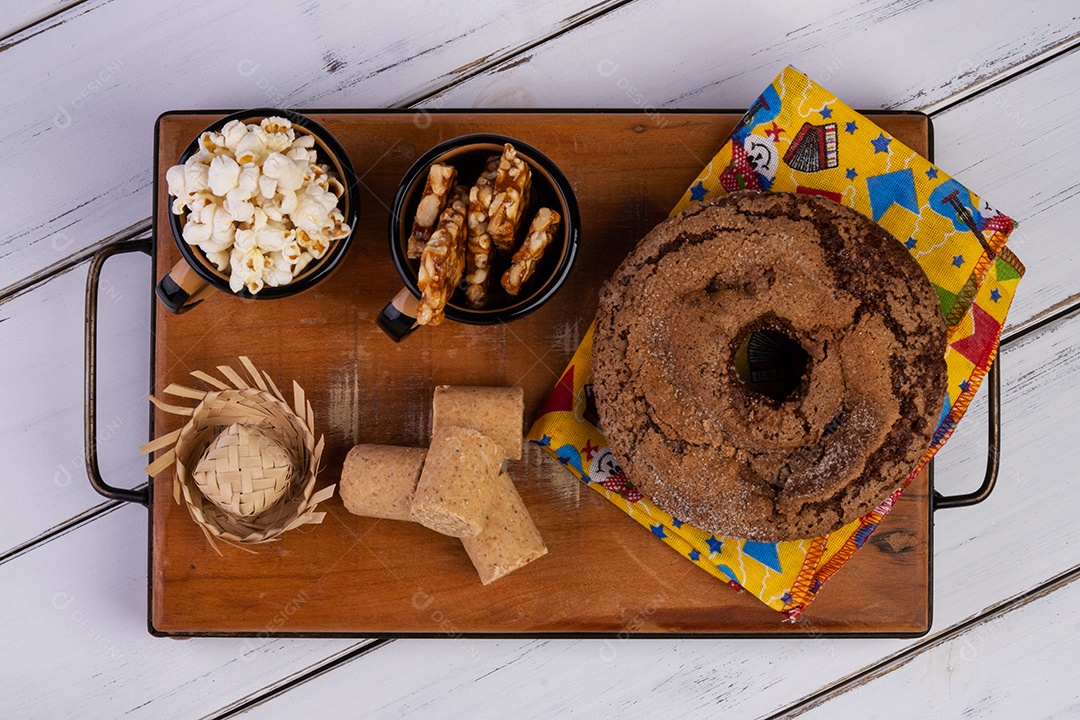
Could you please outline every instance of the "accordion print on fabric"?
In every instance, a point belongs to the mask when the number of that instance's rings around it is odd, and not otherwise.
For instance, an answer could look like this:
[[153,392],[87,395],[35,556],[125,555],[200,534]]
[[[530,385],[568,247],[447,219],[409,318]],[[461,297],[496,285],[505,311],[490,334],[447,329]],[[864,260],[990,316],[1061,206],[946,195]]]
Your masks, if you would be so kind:
[[592,327],[586,335],[532,427],[527,439],[545,448],[569,470],[692,563],[734,587],[742,587],[790,619],[798,616],[811,602],[822,585],[866,541],[912,479],[947,440],[970,403],[995,356],[1002,327],[1024,267],[1004,244],[1016,224],[940,169],[790,66],[764,91],[673,210],[673,215],[700,201],[740,190],[796,192],[824,196],[857,210],[888,230],[912,254],[935,287],[948,330],[948,392],[931,446],[903,485],[871,512],[824,537],[768,543],[710,534],[672,517],[645,499],[617,464],[600,429],[592,395]]

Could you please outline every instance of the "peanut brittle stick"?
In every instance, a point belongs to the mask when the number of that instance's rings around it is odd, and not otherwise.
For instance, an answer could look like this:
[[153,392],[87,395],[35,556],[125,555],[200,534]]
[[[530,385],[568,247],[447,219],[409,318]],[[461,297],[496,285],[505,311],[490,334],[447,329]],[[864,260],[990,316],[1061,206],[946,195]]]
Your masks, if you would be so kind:
[[438,226],[423,249],[418,276],[418,285],[421,292],[416,321],[421,325],[438,325],[443,321],[445,306],[457,287],[465,268],[466,238],[466,218],[468,202],[468,190],[461,185],[455,186],[448,205],[439,218]]
[[518,156],[516,151],[511,144],[506,144],[499,164],[489,218],[488,231],[494,244],[500,249],[507,252],[513,252],[515,236],[528,202],[531,185],[531,170],[528,164]]
[[532,275],[547,246],[552,242],[561,220],[559,213],[548,208],[541,208],[532,221],[527,236],[513,257],[511,265],[504,274],[501,281],[503,288],[511,295],[518,295],[522,286]]
[[418,205],[411,233],[408,242],[407,254],[410,259],[419,258],[435,227],[440,215],[445,208],[457,174],[455,167],[435,163],[430,168],[421,199]]
[[483,171],[470,191],[468,215],[468,231],[466,281],[467,281],[466,294],[469,305],[474,308],[482,308],[487,302],[490,279],[490,264],[492,248],[491,238],[488,232],[489,215],[500,159],[500,155],[489,158]]

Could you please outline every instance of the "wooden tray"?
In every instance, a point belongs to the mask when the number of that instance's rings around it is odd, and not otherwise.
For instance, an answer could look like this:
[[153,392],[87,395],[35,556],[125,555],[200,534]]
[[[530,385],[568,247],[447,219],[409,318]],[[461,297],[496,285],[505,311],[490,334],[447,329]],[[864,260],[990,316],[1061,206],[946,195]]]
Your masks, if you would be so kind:
[[[727,112],[400,112],[310,111],[310,115],[336,135],[351,156],[362,186],[358,236],[344,262],[330,279],[295,298],[249,302],[218,293],[190,313],[175,316],[154,303],[153,383],[157,393],[171,382],[188,383],[191,369],[210,370],[245,353],[284,388],[295,378],[306,388],[327,447],[321,485],[337,481],[345,453],[355,443],[427,444],[432,390],[438,384],[518,385],[524,388],[528,424],[563,370],[594,315],[601,283],[642,236],[665,216],[729,134],[741,115]],[[916,635],[927,632],[931,621],[932,504],[927,476],[916,480],[870,541],[827,585],[799,623],[788,623],[748,593],[740,593],[696,568],[568,473],[542,451],[529,445],[525,458],[509,468],[550,550],[546,557],[488,587],[483,587],[459,543],[413,524],[351,516],[334,496],[323,524],[287,533],[282,542],[258,547],[256,555],[226,546],[216,555],[183,508],[172,501],[171,472],[153,480],[151,498],[149,628],[159,635],[246,634],[578,636],[597,635],[727,636]],[[582,215],[581,247],[575,268],[559,294],[541,310],[510,325],[480,327],[449,324],[418,332],[397,346],[375,326],[374,317],[401,286],[387,248],[388,207],[401,178],[415,157],[440,141],[480,130],[505,134],[535,145],[561,167],[575,188]],[[153,279],[158,280],[180,257],[169,231],[165,173],[192,138],[224,112],[163,114],[156,127]],[[919,152],[929,153],[930,123],[922,114],[887,113],[871,115],[882,127]],[[154,412],[155,436],[179,427],[180,418]]]

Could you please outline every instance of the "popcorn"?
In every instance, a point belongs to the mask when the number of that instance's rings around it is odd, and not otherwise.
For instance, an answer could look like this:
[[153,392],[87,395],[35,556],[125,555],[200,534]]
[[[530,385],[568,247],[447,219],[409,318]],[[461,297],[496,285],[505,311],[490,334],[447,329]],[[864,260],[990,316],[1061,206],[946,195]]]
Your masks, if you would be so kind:
[[251,199],[256,193],[258,189],[258,184],[261,173],[259,168],[253,165],[243,166],[241,170],[235,190],[240,198],[245,199]]
[[197,245],[210,240],[213,226],[189,219],[183,228],[182,235],[183,239],[190,245]]
[[269,199],[273,199],[277,189],[277,180],[274,178],[264,174],[259,177],[258,183],[260,195],[264,198]]
[[238,143],[247,134],[247,126],[239,120],[233,120],[226,124],[222,129],[221,134],[223,134],[225,147],[230,151],[235,152]]
[[255,294],[265,288],[289,284],[315,260],[324,257],[332,245],[352,232],[337,204],[346,189],[326,165],[318,165],[314,136],[300,132],[286,118],[266,117],[258,125],[232,120],[217,132],[203,132],[198,141],[198,150],[183,164],[168,169],[166,176],[173,214],[187,216],[181,236],[186,243],[201,250],[210,264],[229,276],[230,289]]
[[333,193],[323,189],[315,183],[310,183],[303,187],[302,195],[297,201],[297,206],[291,216],[297,227],[306,231],[310,234],[318,233],[322,228],[330,226],[332,222],[329,215],[331,210],[337,207],[337,198]]
[[256,238],[256,242],[260,249],[264,251],[281,251],[292,237],[294,231],[290,230],[286,231],[283,227],[273,227],[268,225],[257,233]]
[[233,220],[239,223],[247,222],[253,218],[255,206],[245,198],[243,190],[238,187],[232,189],[228,192],[223,206]]
[[208,165],[202,163],[195,160],[195,155],[187,161],[184,167],[184,180],[186,189],[191,193],[208,188]]
[[208,259],[216,266],[218,270],[223,272],[228,271],[230,259],[230,252],[227,250],[217,252],[209,252],[205,253]]
[[272,152],[266,159],[262,168],[263,176],[273,178],[276,182],[278,191],[297,191],[303,184],[307,162],[303,160],[302,167],[298,167],[298,161],[293,160],[277,152]]
[[239,141],[234,151],[237,163],[244,164],[252,163],[261,164],[267,153],[265,133],[255,126],[250,126],[248,131]]

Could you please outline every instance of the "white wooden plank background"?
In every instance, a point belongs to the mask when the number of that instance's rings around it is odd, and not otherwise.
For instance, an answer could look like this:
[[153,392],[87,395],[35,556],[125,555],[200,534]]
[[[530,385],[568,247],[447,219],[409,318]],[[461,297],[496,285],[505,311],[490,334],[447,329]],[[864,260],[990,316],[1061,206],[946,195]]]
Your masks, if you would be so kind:
[[[409,14],[393,3],[368,3],[361,9],[343,0],[255,5],[204,0],[176,3],[130,0],[90,0],[47,21],[44,33],[34,26],[0,43],[0,89],[9,108],[7,137],[0,149],[0,197],[4,197],[4,226],[0,230],[0,289],[149,216],[153,121],[164,111],[189,107],[226,108],[273,106],[376,107],[403,102],[557,30],[605,7],[604,1],[590,8],[584,0],[543,0],[518,7],[489,0],[469,4],[465,12],[457,4],[439,3]],[[49,193],[29,191],[48,186]]]
[[37,23],[39,29],[46,26],[45,20],[51,16],[77,4],[80,0],[29,0],[19,3],[5,3],[3,10],[0,14],[0,39]]
[[[863,716],[886,705],[892,717],[1004,718],[1074,718],[1080,716],[1080,686],[1076,683],[1078,654],[1075,646],[1080,624],[1075,609],[1080,601],[1080,582],[1073,581],[1064,587],[960,633],[846,693],[797,716],[808,720]],[[1060,660],[1047,662],[1047,657]],[[909,692],[917,687],[921,692]]]
[[[1079,293],[1071,235],[1079,154],[1069,137],[1080,103],[1076,81],[1080,53],[1061,51],[1080,44],[1080,9],[1073,3],[831,1],[778,7],[656,2],[540,2],[523,11],[489,2],[469,12],[321,2],[264,4],[248,35],[207,23],[211,8],[231,22],[244,18],[241,6],[144,4],[128,0],[89,0],[0,42],[0,80],[12,129],[0,146],[0,288],[31,282],[27,291],[0,300],[0,452],[8,461],[0,492],[28,501],[0,509],[1,709],[7,717],[214,716],[255,702],[248,715],[273,718],[313,707],[351,715],[500,716],[703,714],[762,717],[816,703],[812,716],[864,717],[869,698],[907,696],[901,715],[954,716],[965,710],[994,714],[985,687],[1010,715],[1075,714],[1076,696],[1058,681],[1040,704],[1033,679],[1078,666],[1073,643],[1038,644],[1060,634],[1076,636],[1059,611],[1075,600],[1075,584],[1046,588],[1051,579],[1080,569],[1079,531],[1048,525],[1046,510],[1077,503],[1075,431],[1080,323],[1053,325],[1004,352],[1004,457],[1000,489],[980,508],[942,512],[937,518],[935,622],[930,640],[620,642],[608,648],[602,641],[395,641],[361,656],[362,641],[269,640],[249,651],[228,640],[159,641],[145,634],[145,517],[141,508],[109,509],[87,489],[76,455],[81,445],[81,313],[85,263],[44,282],[31,281],[42,269],[71,264],[88,248],[148,216],[151,126],[157,113],[177,107],[241,107],[277,101],[290,106],[379,106],[427,97],[426,106],[744,107],[786,61],[799,66],[857,106],[945,109],[935,116],[938,162],[1025,223],[1012,242],[1029,268],[1011,322],[1025,322]],[[139,476],[135,447],[145,439],[148,287],[145,259],[124,257],[108,264],[101,333],[103,467],[109,480]],[[983,468],[982,403],[941,455],[937,478],[945,491],[976,484]],[[54,7],[43,0],[0,18],[0,37]],[[977,643],[978,663],[939,662],[964,651],[966,641]],[[320,666],[334,668],[294,687],[291,681]],[[877,667],[848,691],[845,680]],[[66,168],[61,184],[46,168]]]
[[856,107],[922,109],[969,90],[1075,36],[1080,29],[1080,6],[1068,0],[1055,0],[1038,5],[960,0],[948,3],[832,0],[768,6],[746,1],[721,5],[705,0],[682,2],[674,12],[663,0],[639,0],[460,84],[426,102],[454,107],[747,107],[785,64],[793,64]]
[[[34,289],[0,305],[0,348],[19,349],[0,353],[0,397],[18,399],[18,404],[9,404],[0,416],[0,456],[8,459],[6,471],[0,477],[0,491],[7,497],[20,497],[22,502],[5,503],[0,510],[0,555],[105,502],[87,483],[83,452],[83,390],[82,345],[84,336],[83,299],[88,264],[84,263]],[[132,485],[143,481],[145,461],[131,443],[146,436],[149,416],[146,397],[149,386],[149,258],[141,255],[116,257],[106,265],[101,284],[99,342],[103,352],[100,369],[99,448],[103,477],[117,486]]]
[[154,638],[146,632],[146,510],[140,506],[124,506],[0,566],[0,607],[4,608],[0,647],[4,676],[0,688],[0,705],[6,718],[108,718],[124,716],[148,718],[196,717],[215,712],[226,704],[305,671],[311,665],[357,648],[365,641],[324,639],[300,642],[269,638],[195,638],[180,641]]
[[1080,51],[1072,51],[1032,72],[1028,72],[935,117],[934,122],[938,139],[937,160],[960,180],[985,193],[988,202],[1011,213],[1022,222],[1009,242],[1028,270],[1009,317],[1009,326],[1015,326],[1080,295],[1080,253],[1075,252],[1074,226],[1080,192],[1077,170],[1080,165],[1080,148],[1061,139],[1076,126],[1075,114],[1080,106],[1080,84],[1075,80],[1080,70]]

